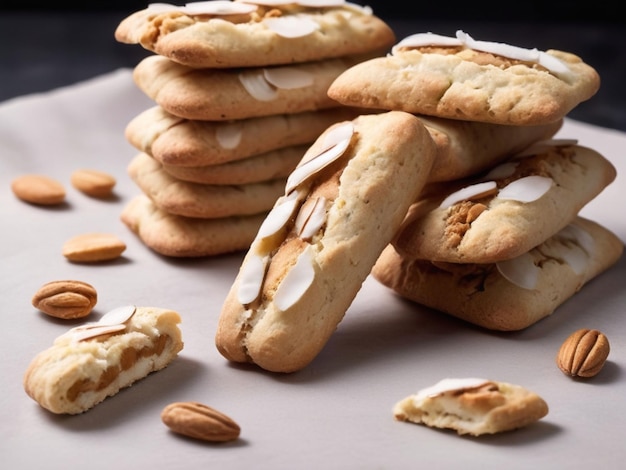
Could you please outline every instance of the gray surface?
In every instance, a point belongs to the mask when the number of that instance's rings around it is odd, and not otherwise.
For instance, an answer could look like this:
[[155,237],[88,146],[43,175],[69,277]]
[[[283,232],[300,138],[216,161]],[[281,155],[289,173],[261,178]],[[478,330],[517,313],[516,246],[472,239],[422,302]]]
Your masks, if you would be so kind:
[[[127,69],[48,94],[19,98],[0,105],[0,294],[2,298],[0,425],[0,452],[4,469],[131,468],[310,469],[489,468],[617,468],[626,457],[623,441],[623,417],[626,410],[626,322],[624,318],[626,259],[621,261],[562,306],[553,316],[522,332],[510,334],[488,332],[405,302],[369,278],[326,348],[309,367],[292,375],[276,375],[227,363],[214,348],[213,337],[221,304],[241,262],[242,254],[203,259],[178,260],[162,257],[148,250],[118,219],[122,208],[138,191],[124,171],[135,152],[123,138],[123,128],[132,117],[152,104],[135,89]],[[185,348],[173,364],[79,416],[55,416],[42,409],[23,392],[22,377],[31,359],[70,326],[37,312],[29,303],[33,293],[46,281],[75,278],[93,284],[100,294],[94,317],[121,305],[131,304],[173,308],[181,313]],[[540,394],[550,405],[550,413],[540,422],[519,431],[477,439],[394,421],[390,411],[396,401],[444,377],[478,376],[520,384]],[[597,149],[618,166],[618,179],[581,213],[605,225],[626,241],[623,201],[626,196],[626,134],[568,120],[560,135]],[[228,414],[242,426],[241,440],[225,445],[205,444],[176,437],[161,422],[159,416],[164,405],[178,400],[198,400]],[[606,333],[613,347],[607,365],[597,377],[588,381],[571,381],[558,370],[553,359],[562,340],[577,328],[598,328]],[[96,266],[67,263],[60,251],[66,239],[86,231],[103,231],[117,234],[129,245],[121,260]],[[38,208],[15,199],[9,188],[11,179],[31,171],[55,177],[68,186],[67,205],[59,208]],[[80,167],[99,169],[117,175],[116,200],[106,202],[90,199],[69,187],[69,173]]]

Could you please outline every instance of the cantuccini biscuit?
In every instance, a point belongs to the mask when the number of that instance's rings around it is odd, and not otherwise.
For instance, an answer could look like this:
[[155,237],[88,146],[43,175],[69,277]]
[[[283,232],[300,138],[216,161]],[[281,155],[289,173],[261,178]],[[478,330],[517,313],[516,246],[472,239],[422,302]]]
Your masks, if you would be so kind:
[[146,154],[139,154],[128,164],[128,172],[131,178],[145,195],[149,197],[158,208],[168,213],[197,218],[221,218],[238,215],[249,215],[268,212],[273,206],[277,198],[283,194],[285,178],[278,179],[269,181],[236,185],[211,185],[178,180],[163,170],[160,164]]
[[454,430],[460,435],[478,436],[515,430],[538,421],[548,414],[549,408],[545,400],[535,393],[519,385],[498,381],[470,377],[468,378],[446,378],[399,401],[393,408],[394,417],[399,421],[404,421],[436,428]]
[[236,252],[248,249],[264,219],[266,214],[258,214],[246,216],[235,216],[213,219],[192,218],[170,214],[157,208],[146,195],[141,194],[134,197],[124,208],[121,214],[120,219],[147,247],[164,256],[184,258],[212,256]]
[[217,348],[226,359],[236,362],[249,362],[273,372],[293,372],[308,365],[322,349],[342,319],[383,248],[394,235],[408,208],[426,182],[436,152],[432,138],[419,119],[409,113],[393,112],[359,116],[353,120],[333,125],[322,134],[305,154],[300,164],[288,177],[285,192],[268,215],[252,243],[223,305],[215,338]]
[[263,66],[306,62],[376,51],[385,52],[395,41],[395,35],[389,26],[374,14],[370,8],[339,0],[326,1],[318,6],[309,2],[288,1],[280,2],[259,0],[246,2],[213,1],[188,3],[184,6],[165,4],[155,4],[134,13],[123,19],[116,28],[115,37],[120,43],[139,44],[148,50],[182,64],[197,68],[230,68]]
[[436,191],[429,188],[429,194],[415,203],[411,208],[393,243],[397,250],[407,257],[442,262],[465,263],[490,263],[512,258],[528,251],[567,225],[580,210],[614,180],[616,173],[615,167],[604,157],[592,149],[577,145],[574,141],[559,139],[540,142],[494,167],[488,172],[471,179],[440,186]]
[[104,315],[99,321],[77,326],[55,339],[52,346],[36,355],[27,368],[23,382],[26,393],[44,408],[56,414],[78,414],[86,411],[153,372],[163,369],[171,363],[183,348],[182,335],[178,325],[181,321],[180,315],[174,311],[160,308],[127,306],[118,308]]
[[290,114],[338,107],[338,103],[327,96],[328,87],[338,75],[360,59],[353,57],[345,57],[320,61],[262,68],[228,69],[194,69],[174,62],[164,57],[155,55],[144,58],[133,68],[133,78],[138,88],[170,114],[192,120],[226,121],[281,114]]
[[597,71],[574,54],[557,50],[539,51],[499,43],[475,40],[460,30],[454,38],[430,33],[417,34],[407,37],[394,46],[390,55],[371,59],[355,65],[340,75],[328,90],[329,96],[345,105],[398,110],[453,119],[468,120],[519,126],[545,124],[562,118],[577,105],[593,96],[600,87],[600,79]]
[[620,239],[610,231],[597,223],[577,216],[570,224],[531,250],[512,259],[495,263],[480,264],[464,263],[443,263],[410,258],[400,255],[390,244],[383,252],[372,270],[373,277],[402,297],[490,330],[507,331],[521,330],[552,314],[557,308],[589,282],[616,263],[622,255],[624,247]]
[[301,145],[309,145],[331,124],[355,117],[362,112],[357,109],[341,106],[328,109],[291,114],[281,114],[229,121],[207,121],[189,120],[172,115],[159,106],[155,106],[144,111],[131,120],[126,127],[125,134],[128,141],[137,149],[150,155],[165,165],[191,167],[215,165],[243,159],[276,150]]

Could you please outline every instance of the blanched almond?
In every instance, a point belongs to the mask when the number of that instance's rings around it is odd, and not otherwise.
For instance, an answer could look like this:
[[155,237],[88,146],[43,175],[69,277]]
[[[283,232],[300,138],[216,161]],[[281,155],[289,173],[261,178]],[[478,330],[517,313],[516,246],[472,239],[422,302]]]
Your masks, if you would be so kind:
[[95,262],[112,260],[119,257],[126,250],[126,244],[116,236],[112,234],[102,233],[88,233],[71,238],[63,246],[62,252],[65,257],[71,261],[80,262]]
[[26,202],[41,205],[55,205],[64,202],[66,195],[65,187],[58,181],[48,176],[35,174],[28,174],[17,178],[11,183],[11,188],[16,197]]
[[103,198],[110,197],[117,180],[111,175],[101,171],[86,169],[81,169],[73,172],[71,176],[71,184],[80,191],[90,196],[98,198]]

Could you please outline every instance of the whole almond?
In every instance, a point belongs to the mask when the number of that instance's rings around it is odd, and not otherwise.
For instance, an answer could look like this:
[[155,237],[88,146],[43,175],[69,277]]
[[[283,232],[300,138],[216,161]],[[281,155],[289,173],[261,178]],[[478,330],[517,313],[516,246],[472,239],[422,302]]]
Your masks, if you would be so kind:
[[164,408],[161,414],[162,422],[174,432],[196,439],[214,442],[223,442],[235,440],[240,436],[240,427],[231,418],[216,410],[203,404],[196,402],[176,402],[170,404]]
[[66,241],[62,249],[62,253],[68,260],[76,262],[96,262],[112,260],[118,258],[126,250],[126,244],[114,234],[100,233],[87,233],[72,238]]
[[610,346],[607,337],[599,331],[594,329],[579,329],[571,334],[562,344],[555,359],[560,370],[567,375],[573,377],[589,378],[598,374],[604,365],[610,352]]
[[73,319],[82,318],[90,314],[97,302],[97,292],[95,288],[88,283],[76,280],[60,280],[49,282],[40,287],[32,298],[32,305],[41,311],[53,317],[64,319]]
[[12,181],[11,188],[16,197],[26,202],[39,205],[56,205],[65,201],[66,193],[64,186],[58,181],[45,175],[28,174],[18,177]]
[[111,196],[114,187],[116,183],[116,179],[110,174],[100,171],[88,169],[81,169],[73,172],[70,181],[73,186],[80,191],[90,196],[98,198],[106,198]]

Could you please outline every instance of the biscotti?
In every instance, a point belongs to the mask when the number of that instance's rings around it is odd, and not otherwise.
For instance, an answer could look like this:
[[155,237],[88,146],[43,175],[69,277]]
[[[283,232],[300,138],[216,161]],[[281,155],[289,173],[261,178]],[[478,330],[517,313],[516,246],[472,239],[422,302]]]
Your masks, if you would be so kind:
[[153,372],[163,369],[171,363],[183,348],[182,335],[178,325],[182,319],[176,311],[159,308],[126,306],[110,311],[97,322],[77,326],[55,339],[52,346],[36,355],[25,373],[23,383],[26,393],[45,409],[57,414],[78,414],[86,411]]
[[292,372],[303,368],[317,356],[341,321],[381,251],[394,235],[408,208],[426,182],[435,154],[435,147],[430,135],[419,119],[407,113],[395,112],[366,115],[332,126],[319,137],[287,180],[285,191],[265,220],[250,248],[223,305],[215,338],[217,348],[225,358],[235,362],[250,362],[273,372]]

